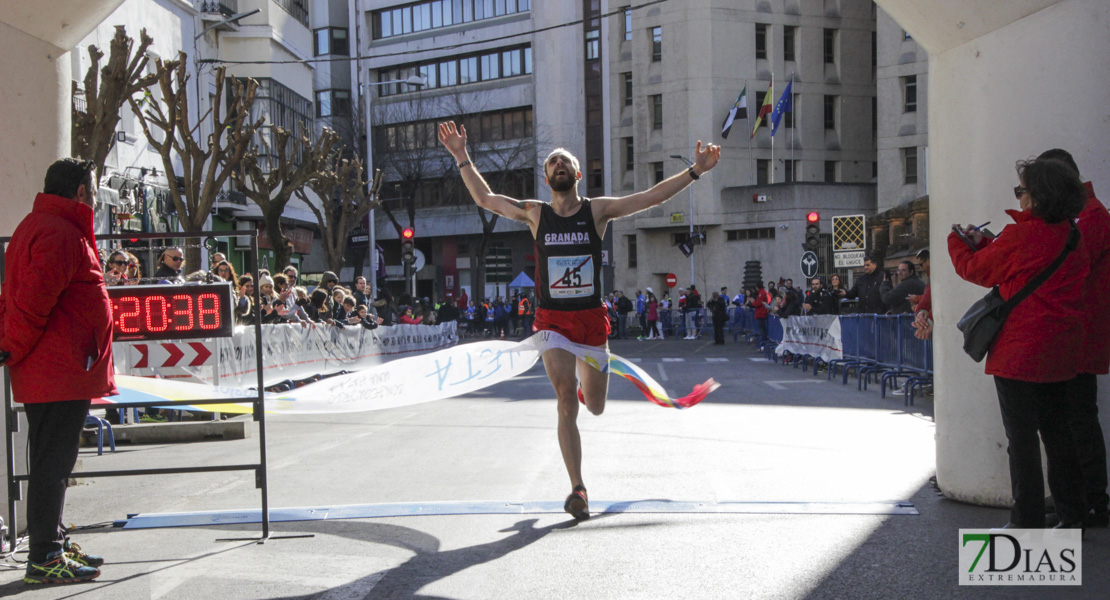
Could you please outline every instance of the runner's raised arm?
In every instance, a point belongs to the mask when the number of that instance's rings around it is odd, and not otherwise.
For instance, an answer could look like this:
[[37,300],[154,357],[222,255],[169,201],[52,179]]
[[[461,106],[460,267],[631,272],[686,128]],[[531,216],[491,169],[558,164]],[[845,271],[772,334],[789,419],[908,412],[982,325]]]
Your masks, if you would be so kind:
[[457,126],[452,120],[438,125],[438,138],[454,158],[467,189],[478,206],[502,216],[527,223],[534,232],[538,220],[539,206],[537,202],[519,200],[503,195],[493,193],[488,184],[481,175],[469,157],[466,146],[467,136],[465,126]]
[[719,160],[721,147],[711,143],[703,149],[702,142],[698,140],[695,151],[694,165],[688,169],[664,180],[647,190],[622,197],[612,198],[595,198],[596,205],[599,210],[599,226],[604,232],[604,223],[610,220],[628,216],[658,205],[668,200],[690,185],[703,174],[713,168]]

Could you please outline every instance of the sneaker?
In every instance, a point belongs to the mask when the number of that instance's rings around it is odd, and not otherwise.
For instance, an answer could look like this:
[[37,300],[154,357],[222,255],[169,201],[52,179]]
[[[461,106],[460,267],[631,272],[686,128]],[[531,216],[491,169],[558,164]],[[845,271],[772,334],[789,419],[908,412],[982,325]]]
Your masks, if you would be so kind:
[[63,551],[69,559],[82,565],[95,568],[98,568],[104,564],[104,560],[102,557],[85,553],[78,544],[70,541],[67,537],[63,544]]
[[572,492],[567,498],[564,504],[564,510],[576,520],[581,521],[586,520],[590,518],[586,493],[586,489],[581,485],[576,485]]
[[57,550],[47,556],[46,561],[39,563],[28,561],[24,581],[29,584],[50,584],[73,583],[93,580],[100,575],[99,569],[79,564],[73,560],[62,550]]

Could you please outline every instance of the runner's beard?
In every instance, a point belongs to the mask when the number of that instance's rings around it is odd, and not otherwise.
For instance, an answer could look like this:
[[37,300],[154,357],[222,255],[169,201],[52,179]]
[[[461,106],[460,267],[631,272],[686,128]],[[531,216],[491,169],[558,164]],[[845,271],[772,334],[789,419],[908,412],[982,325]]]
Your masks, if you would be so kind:
[[550,185],[551,189],[555,192],[566,192],[571,190],[576,186],[576,181],[568,175],[564,176],[556,176],[556,178],[551,180]]

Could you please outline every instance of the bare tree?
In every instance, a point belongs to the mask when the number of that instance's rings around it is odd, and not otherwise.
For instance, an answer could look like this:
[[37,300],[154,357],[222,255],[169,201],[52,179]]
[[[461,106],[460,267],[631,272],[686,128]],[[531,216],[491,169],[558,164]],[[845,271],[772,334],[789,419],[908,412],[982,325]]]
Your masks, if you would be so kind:
[[373,119],[377,126],[378,135],[374,143],[375,166],[384,172],[386,178],[395,183],[399,198],[400,207],[408,224],[403,226],[394,208],[382,203],[381,208],[399,234],[403,228],[415,226],[416,200],[418,188],[442,175],[442,152],[437,139],[436,120],[440,114],[441,100],[424,96],[418,96],[406,102],[376,103],[373,109]]
[[[191,123],[187,89],[186,56],[182,51],[176,61],[165,62],[157,60],[157,80],[161,98],[154,100],[148,95],[141,104],[133,98],[128,98],[133,111],[137,116],[148,141],[160,155],[167,177],[175,172],[174,157],[180,159],[182,175],[179,183],[170,178],[169,193],[181,227],[186,233],[202,230],[218,194],[246,154],[256,131],[263,124],[263,117],[251,123],[249,117],[258,84],[255,80],[236,81],[234,93],[226,113],[223,109],[226,73],[224,66],[215,70],[215,98],[209,110]],[[190,244],[186,251],[186,264],[192,268],[200,265],[200,249],[198,244]],[[204,140],[200,140],[200,125],[210,118],[212,133]]]
[[298,127],[298,134],[280,127],[274,127],[272,159],[260,158],[258,148],[254,147],[245,154],[239,169],[234,174],[236,187],[260,207],[266,228],[266,234],[274,253],[274,263],[277,269],[289,263],[293,243],[285,237],[281,227],[281,217],[293,194],[301,190],[311,181],[322,175],[327,169],[333,146],[340,138],[333,130],[325,128],[314,143],[310,137],[311,129],[306,123]]
[[316,177],[309,181],[308,186],[318,196],[321,206],[317,206],[307,198],[303,186],[295,192],[307,204],[316,217],[322,236],[326,259],[331,271],[338,273],[342,267],[349,234],[371,211],[379,206],[378,195],[382,177],[380,170],[376,172],[372,187],[368,191],[361,159],[344,157],[343,148],[330,152],[326,165]]
[[[95,44],[88,47],[91,63],[84,79],[85,112],[80,111],[74,104],[72,111],[71,153],[91,160],[95,163],[97,175],[103,174],[107,156],[116,139],[116,131],[120,118],[120,109],[137,93],[151,86],[157,80],[157,73],[144,74],[148,61],[146,51],[153,41],[144,28],[140,34],[139,48],[133,53],[134,39],[127,36],[123,25],[115,27],[115,35],[110,44],[110,52],[107,63],[101,68],[100,61],[105,55]],[[78,93],[77,82],[73,82],[74,95]]]

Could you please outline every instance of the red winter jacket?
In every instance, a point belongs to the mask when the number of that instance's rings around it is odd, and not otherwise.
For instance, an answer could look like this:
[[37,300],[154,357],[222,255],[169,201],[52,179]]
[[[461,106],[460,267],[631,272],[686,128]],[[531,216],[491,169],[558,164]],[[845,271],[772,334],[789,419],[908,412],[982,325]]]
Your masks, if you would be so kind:
[[[1084,302],[1083,286],[1090,270],[1090,259],[1082,239],[1078,248],[1070,254],[1057,271],[1011,312],[987,356],[985,373],[1011,379],[1033,382],[1052,382],[1074,378],[1083,353]],[[965,280],[986,287],[998,285],[1003,298],[1010,299],[1028,282],[1050,265],[1062,251],[1070,232],[1069,223],[1048,224],[1028,211],[1006,210],[1016,223],[1007,226],[993,242],[986,238],[974,253],[954,232],[948,236],[949,253],[957,274]]]
[[754,318],[759,319],[768,318],[768,305],[771,301],[770,293],[763,289],[758,289],[752,300],[752,305],[754,309]]
[[112,352],[112,314],[92,231],[93,212],[91,208],[74,200],[47,194],[38,194],[32,211],[15,230],[7,250],[5,278],[0,295],[0,348],[12,354],[8,360],[14,401],[24,403],[37,403],[98,398],[116,394]]
[[1107,282],[1110,278],[1110,212],[1095,196],[1091,182],[1086,182],[1085,186],[1087,203],[1077,223],[1091,260],[1091,271],[1086,283],[1084,295],[1086,312],[1084,354],[1079,369],[1080,373],[1106,374],[1110,369],[1110,286]]

